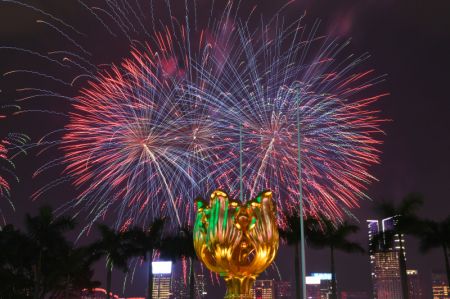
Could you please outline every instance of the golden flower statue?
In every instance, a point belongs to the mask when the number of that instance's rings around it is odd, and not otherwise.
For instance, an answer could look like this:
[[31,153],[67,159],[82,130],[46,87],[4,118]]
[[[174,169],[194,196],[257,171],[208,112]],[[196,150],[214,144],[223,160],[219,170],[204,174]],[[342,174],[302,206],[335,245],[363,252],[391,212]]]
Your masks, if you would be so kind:
[[251,289],[256,277],[270,265],[276,256],[279,244],[279,236],[275,216],[276,212],[271,191],[264,191],[255,198],[244,204],[229,199],[225,192],[216,189],[211,195],[209,205],[201,199],[196,200],[197,211],[193,234],[195,251],[200,260],[212,271],[218,273],[225,279],[227,288],[225,298],[251,298]]

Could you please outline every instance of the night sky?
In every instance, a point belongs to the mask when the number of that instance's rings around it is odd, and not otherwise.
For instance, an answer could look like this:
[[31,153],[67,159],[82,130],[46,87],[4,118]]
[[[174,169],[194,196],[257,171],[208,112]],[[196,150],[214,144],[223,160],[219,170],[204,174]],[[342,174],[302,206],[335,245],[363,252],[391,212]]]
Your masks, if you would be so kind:
[[[376,88],[391,93],[377,104],[383,117],[390,120],[382,127],[386,133],[382,147],[381,164],[373,167],[372,171],[379,181],[369,186],[368,193],[374,202],[386,199],[399,200],[410,191],[421,192],[427,200],[420,216],[440,220],[450,214],[450,156],[449,130],[450,126],[450,99],[448,93],[450,82],[450,2],[446,0],[357,0],[353,1],[297,0],[283,13],[288,18],[295,19],[307,12],[305,24],[311,24],[317,19],[321,20],[321,32],[353,39],[350,49],[356,53],[369,52],[372,56],[366,67],[373,68],[380,74],[387,74],[387,81]],[[35,21],[44,17],[39,14],[10,3],[0,2],[0,46],[16,46],[41,51],[69,48],[74,45],[61,44],[61,37]],[[86,13],[76,1],[61,0],[47,1],[40,0],[29,2],[62,18],[89,35],[82,40],[93,52],[92,60],[98,63],[119,62],[129,49],[125,40],[107,38],[92,16]],[[16,207],[15,214],[3,203],[7,220],[21,227],[24,213],[33,213],[46,202],[57,208],[75,193],[68,185],[54,190],[42,199],[31,201],[30,194],[53,178],[48,177],[32,179],[32,174],[48,157],[32,151],[25,157],[16,160],[17,174],[22,182],[14,184],[12,197]],[[348,255],[337,253],[337,274],[339,290],[371,291],[368,255]],[[44,113],[23,113],[1,123],[1,133],[8,131],[25,132],[35,141],[46,132],[65,125],[64,118]],[[430,299],[430,278],[432,269],[444,270],[442,251],[436,250],[424,256],[417,251],[417,241],[408,238],[407,251],[408,268],[417,268],[424,281],[425,292]],[[0,73],[28,66],[37,66],[38,62],[23,53],[0,50]],[[26,86],[31,77],[0,76],[0,99],[2,104],[13,102],[18,97],[14,89]],[[360,220],[361,230],[354,239],[365,245],[368,241],[365,220],[375,217],[372,201],[361,201],[361,208],[353,211]],[[326,272],[328,268],[328,251],[307,249],[307,272]],[[292,248],[281,248],[276,261],[284,279],[293,279]],[[146,274],[144,268],[137,268],[133,284],[127,285],[124,294],[128,296],[144,296]],[[67,103],[50,99],[41,99],[26,103],[26,109],[68,110]],[[271,1],[252,1],[258,4],[258,12],[269,15],[275,13],[279,6]],[[118,272],[114,272],[114,291],[121,293],[123,276]],[[101,281],[105,276],[103,266],[100,262],[96,267],[96,277]],[[159,5],[164,1],[155,1],[155,14],[164,13],[165,5]],[[247,3],[240,8],[242,14],[253,6]],[[201,11],[202,4],[209,1],[199,1],[199,19],[205,13]],[[174,14],[184,9],[173,4]],[[275,276],[275,271],[269,271],[268,276]]]

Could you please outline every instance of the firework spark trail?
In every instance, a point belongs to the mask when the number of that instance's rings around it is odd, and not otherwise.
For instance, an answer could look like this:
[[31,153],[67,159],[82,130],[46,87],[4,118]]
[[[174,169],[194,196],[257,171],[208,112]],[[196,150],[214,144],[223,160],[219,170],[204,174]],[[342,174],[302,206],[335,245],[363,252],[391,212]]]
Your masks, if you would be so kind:
[[175,204],[173,195],[171,191],[171,189],[168,183],[167,184],[167,179],[160,166],[154,154],[151,152],[146,144],[143,145],[143,146],[145,150],[150,156],[152,160],[155,164],[159,174],[160,175],[169,196],[169,198],[173,206],[173,210],[174,210],[178,226],[182,227],[181,226],[181,222],[180,217],[178,213],[178,208]]
[[[228,189],[233,197],[239,193],[239,126],[243,132],[243,150],[244,192],[246,199],[261,189],[274,189],[280,212],[297,207],[298,191],[296,114],[300,115],[303,190],[307,213],[323,212],[334,218],[342,217],[364,197],[367,186],[374,179],[369,172],[370,165],[379,163],[380,125],[383,121],[371,107],[383,94],[370,95],[372,87],[383,80],[371,71],[360,71],[359,67],[369,56],[342,55],[348,43],[318,35],[320,22],[315,22],[309,30],[302,23],[303,15],[296,21],[286,24],[281,11],[289,6],[289,1],[265,23],[262,16],[258,26],[250,25],[257,6],[240,19],[240,1],[227,3],[219,14],[212,5],[207,11],[208,19],[202,24],[196,2],[181,1],[186,16],[177,19],[174,14],[179,12],[174,2],[164,1],[169,17],[166,21],[154,13],[158,3],[110,1],[100,7],[89,6],[86,1],[78,0],[79,4],[108,35],[130,44],[131,52],[120,64],[100,64],[95,61],[88,44],[77,42],[83,34],[67,22],[33,6],[17,1],[1,1],[21,6],[41,14],[41,22],[56,31],[73,48],[47,51],[47,55],[26,49],[0,46],[3,51],[18,51],[56,64],[73,75],[69,82],[42,71],[12,70],[3,75],[29,74],[66,84],[70,88],[81,85],[76,97],[56,91],[25,87],[21,101],[44,97],[56,97],[71,102],[73,111],[52,113],[57,116],[68,114],[68,123],[64,129],[42,139],[39,143],[45,150],[58,146],[64,153],[64,159],[53,159],[34,173],[40,174],[62,165],[65,174],[34,193],[38,196],[70,179],[79,191],[77,198],[62,208],[84,210],[90,225],[107,213],[115,213],[117,227],[139,224],[144,225],[159,215],[170,215],[178,225],[191,221],[194,196],[219,188]],[[47,108],[39,112],[51,113]],[[150,16],[144,15],[147,8]]]
[[[168,213],[173,215],[179,225],[183,224],[178,209],[183,203],[176,199],[173,192],[187,192],[186,196],[193,196],[189,190],[194,184],[188,172],[192,165],[193,155],[202,156],[208,151],[201,142],[208,137],[201,126],[193,123],[185,121],[186,116],[192,116],[191,112],[184,116],[180,108],[186,105],[176,101],[178,90],[177,79],[170,78],[164,68],[165,56],[163,52],[158,56],[159,62],[150,59],[152,50],[148,49],[147,54],[134,51],[131,59],[124,61],[121,67],[114,67],[112,71],[99,76],[98,80],[82,91],[82,95],[74,105],[75,111],[70,114],[71,121],[66,129],[61,145],[66,154],[67,172],[75,178],[74,184],[85,189],[78,198],[86,198],[88,206],[105,211],[106,202],[120,201],[122,207],[128,208],[119,219],[134,219],[138,222],[143,211],[151,210],[152,217],[156,217],[159,213]],[[194,149],[192,153],[186,148]],[[171,206],[165,205],[166,200]],[[158,196],[162,199],[152,199]],[[45,168],[51,167],[46,163]]]
[[[233,138],[236,152],[238,123],[244,124],[245,133],[244,154],[246,197],[250,197],[257,187],[279,190],[279,207],[286,208],[294,207],[298,192],[290,186],[299,186],[296,171],[297,152],[295,111],[300,110],[303,162],[303,187],[309,213],[316,214],[319,210],[332,218],[343,217],[343,212],[358,205],[357,200],[364,196],[365,185],[375,179],[366,171],[370,165],[379,161],[377,146],[380,142],[375,136],[381,132],[379,126],[384,121],[377,117],[377,111],[370,109],[370,104],[386,94],[359,99],[355,97],[383,79],[375,77],[367,78],[372,71],[345,75],[355,69],[365,57],[358,57],[348,65],[340,66],[337,58],[342,48],[326,40],[317,39],[321,51],[309,62],[305,62],[315,33],[305,41],[296,38],[304,35],[295,29],[292,33],[281,26],[278,35],[272,40],[263,35],[258,42],[257,31],[251,32],[247,26],[236,25],[229,43],[233,46],[223,60],[211,58],[213,68],[196,67],[205,83],[200,87],[191,84],[190,90],[196,97],[203,98],[211,106],[217,106],[221,113],[218,119],[230,125],[222,133]],[[231,173],[226,181],[233,195],[237,196],[239,178]],[[293,37],[290,48],[295,50],[283,52],[284,41],[289,41],[289,37]],[[234,168],[238,168],[237,159],[234,159]]]
[[[15,173],[15,168],[14,159],[21,154],[26,154],[25,148],[30,139],[25,134],[19,133],[7,133],[4,137],[0,139],[0,201],[6,200],[11,208],[15,210],[14,204],[11,198],[11,180],[18,182],[19,180]],[[21,108],[16,105],[6,105],[1,107],[2,112],[5,112],[11,108],[15,111]],[[4,224],[6,224],[6,220],[3,214],[3,209],[0,205],[0,216],[2,219]],[[3,113],[0,113],[0,120],[3,120],[9,116]]]
[[78,34],[78,35],[85,36],[84,34],[77,30],[77,29],[61,19],[56,17],[53,15],[43,10],[29,4],[21,2],[22,1],[6,0],[1,0],[0,2],[14,4],[16,5],[25,7],[31,10],[39,13],[50,18],[56,22],[61,24],[70,29],[74,32]]

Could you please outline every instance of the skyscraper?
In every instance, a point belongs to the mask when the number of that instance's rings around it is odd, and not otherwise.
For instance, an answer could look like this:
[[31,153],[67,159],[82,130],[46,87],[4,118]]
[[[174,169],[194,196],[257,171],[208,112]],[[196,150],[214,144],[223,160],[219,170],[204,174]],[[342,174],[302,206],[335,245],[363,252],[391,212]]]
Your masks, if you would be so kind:
[[278,299],[287,299],[292,297],[292,292],[291,288],[292,286],[290,281],[275,281],[275,298]]
[[307,276],[305,277],[306,287],[306,295],[307,299],[321,299],[320,294],[320,285],[321,281],[319,277]]
[[433,299],[450,299],[450,287],[445,274],[440,272],[433,272],[432,275],[432,287]]
[[331,273],[312,273],[311,276],[306,276],[306,283],[307,299],[329,299],[331,292]]
[[409,295],[409,299],[423,299],[423,293],[419,276],[418,270],[407,270],[408,285]]
[[[187,277],[187,282],[182,273],[178,273],[179,275],[172,274],[172,287],[171,292],[172,294],[171,299],[190,299],[189,281],[189,277]],[[194,285],[195,299],[207,298],[207,294],[204,275],[200,273],[195,275]]]
[[[394,231],[396,225],[398,221],[398,216],[393,216],[395,217],[391,217],[383,219],[382,220],[382,229],[383,233],[386,233],[390,231]],[[405,240],[403,235],[395,234],[393,239],[393,243],[392,246],[388,246],[388,248],[392,250],[399,251],[400,249],[400,239],[402,244],[402,246],[405,253]]]
[[372,265],[372,276],[374,295],[374,299],[402,299],[402,294],[400,273],[399,260],[399,253],[395,251],[389,251],[385,252],[374,252],[374,262]]
[[172,262],[156,261],[158,262],[152,262],[153,284],[153,298],[158,299],[170,299],[172,292],[171,293],[172,287]]
[[256,280],[253,287],[252,291],[253,295],[253,298],[258,299],[275,299],[275,287],[274,280]]
[[206,298],[207,294],[205,282],[205,278],[204,274],[196,274],[195,277],[195,294],[196,298]]
[[388,234],[394,230],[398,217],[390,217],[381,220],[381,230],[380,227],[380,222],[377,220],[367,220],[368,225],[369,247],[371,270],[373,289],[373,295],[374,299],[402,299],[402,293],[400,271],[400,256],[399,252],[400,248],[400,239],[402,244],[403,250],[405,253],[405,245],[404,236],[396,234],[392,236],[394,238],[389,243]]
[[256,280],[252,289],[252,297],[256,299],[284,299],[291,298],[292,295],[291,290],[291,282],[287,281],[263,280]]

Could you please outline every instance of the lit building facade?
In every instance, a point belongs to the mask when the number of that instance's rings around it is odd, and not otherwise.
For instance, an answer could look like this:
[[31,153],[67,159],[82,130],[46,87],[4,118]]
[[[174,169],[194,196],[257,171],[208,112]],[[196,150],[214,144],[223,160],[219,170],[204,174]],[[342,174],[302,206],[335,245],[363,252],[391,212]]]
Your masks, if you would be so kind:
[[372,277],[374,293],[374,299],[402,299],[402,293],[400,273],[399,260],[399,253],[395,251],[390,251],[386,252],[374,252],[374,262],[372,266]]
[[432,275],[432,289],[433,299],[450,299],[450,289],[449,284],[447,280],[446,274],[438,272],[433,272]]
[[[173,265],[172,269],[171,284],[171,299],[190,299],[190,269],[189,264],[179,263]],[[197,299],[208,298],[205,276],[202,269],[197,269],[194,266],[194,298]]]
[[171,298],[173,299],[177,298],[178,299],[184,299],[189,298],[189,290],[187,285],[186,284],[184,277],[180,276],[175,277],[177,278],[173,278],[172,283],[172,294]]
[[331,273],[312,273],[311,276],[306,276],[306,287],[307,299],[326,299],[330,298],[331,292]]
[[154,276],[153,281],[153,298],[162,299],[170,299],[172,293],[171,292],[171,279],[170,275],[160,274],[158,274]]
[[172,262],[164,262],[159,261],[159,262],[152,262],[153,282],[153,288],[152,297],[156,299],[170,299],[172,294]]
[[275,281],[275,298],[278,299],[288,299],[292,298],[292,285],[290,281]]
[[306,295],[307,299],[320,299],[321,297],[320,290],[321,292],[320,285],[321,281],[320,278],[311,276],[307,276],[305,277],[306,287]]
[[253,286],[252,291],[252,297],[255,299],[288,299],[292,298],[292,287],[291,282],[287,281],[265,280],[256,280]]
[[207,294],[206,286],[205,281],[205,276],[202,274],[196,274],[195,277],[195,288],[196,298],[206,298]]
[[275,299],[275,284],[274,280],[256,280],[253,287],[252,292],[253,298],[256,299]]
[[[175,278],[172,278],[172,294],[171,299],[186,299],[190,298],[190,293],[189,287],[190,287],[188,283],[182,275],[180,275]],[[205,278],[203,274],[195,274],[194,288],[195,294],[195,299],[207,298],[207,293],[206,289]]]
[[408,285],[409,295],[409,299],[423,299],[423,292],[420,279],[419,276],[418,270],[407,270]]
[[369,256],[371,267],[371,271],[373,290],[373,299],[402,299],[402,293],[400,271],[400,256],[399,252],[401,243],[405,254],[405,243],[404,236],[396,234],[393,237],[392,243],[390,245],[386,240],[384,234],[395,229],[398,217],[390,217],[381,220],[381,224],[379,220],[367,220],[369,240]]

